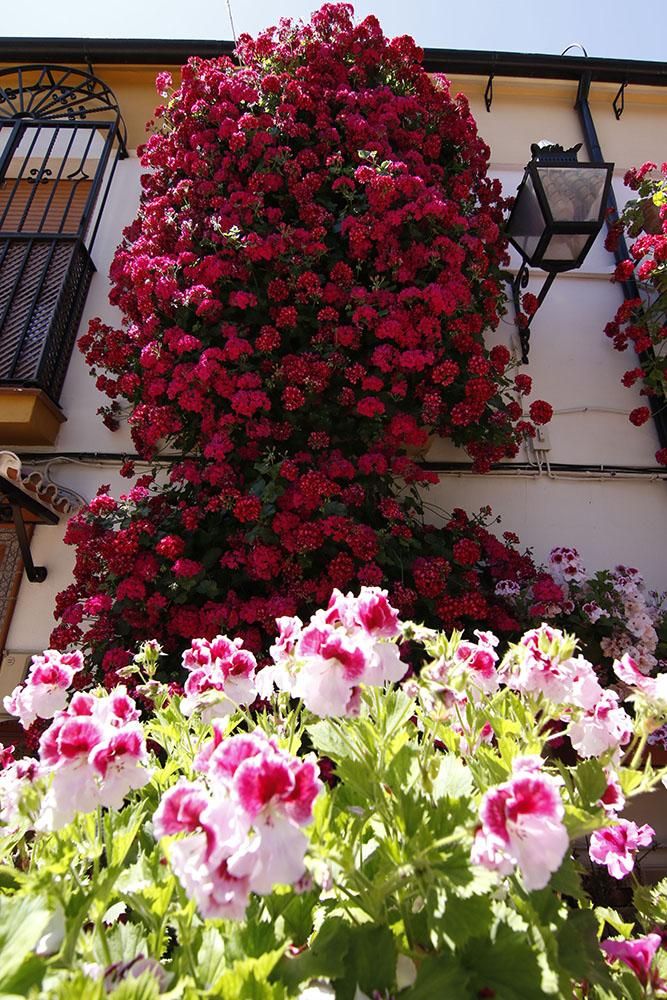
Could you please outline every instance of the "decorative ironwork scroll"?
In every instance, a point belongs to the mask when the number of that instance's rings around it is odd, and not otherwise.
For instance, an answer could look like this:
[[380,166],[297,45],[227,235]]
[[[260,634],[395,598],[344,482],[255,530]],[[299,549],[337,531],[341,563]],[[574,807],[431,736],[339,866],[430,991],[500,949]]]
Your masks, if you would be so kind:
[[0,70],[0,122],[19,119],[84,121],[101,120],[115,123],[121,158],[127,157],[126,141],[127,137],[126,128],[114,93],[105,83],[92,74],[73,68],[55,65],[25,65],[17,67]]

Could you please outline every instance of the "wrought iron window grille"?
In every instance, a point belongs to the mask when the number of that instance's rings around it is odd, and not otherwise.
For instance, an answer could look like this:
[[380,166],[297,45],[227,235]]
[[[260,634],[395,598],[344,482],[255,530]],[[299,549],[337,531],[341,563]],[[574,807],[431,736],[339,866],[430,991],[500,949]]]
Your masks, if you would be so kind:
[[0,71],[0,385],[42,389],[57,405],[94,268],[91,252],[118,160],[127,156],[125,127],[114,93],[94,75],[66,67],[47,65],[30,65]]

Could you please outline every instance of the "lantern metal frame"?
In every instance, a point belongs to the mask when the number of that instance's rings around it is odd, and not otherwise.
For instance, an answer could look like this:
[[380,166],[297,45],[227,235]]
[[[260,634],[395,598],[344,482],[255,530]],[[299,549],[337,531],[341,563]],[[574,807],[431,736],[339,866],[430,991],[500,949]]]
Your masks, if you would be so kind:
[[[537,307],[541,306],[557,275],[566,271],[578,269],[583,263],[594,243],[604,223],[611,187],[614,163],[579,162],[577,156],[581,143],[566,150],[562,146],[545,140],[531,145],[532,159],[527,165],[505,228],[509,241],[522,257],[521,267],[510,284],[517,318],[521,315],[521,291],[527,287],[530,275],[529,268],[539,268],[548,274],[537,297]],[[575,169],[579,172],[583,170],[606,171],[597,218],[590,220],[566,221],[555,219],[549,199],[545,190],[540,171],[551,167]],[[529,181],[544,222],[544,228],[534,249],[530,253],[520,244],[512,231],[513,224],[524,208],[521,196]],[[558,236],[578,236],[587,238],[575,257],[544,259],[552,238]],[[519,328],[523,363],[527,365],[529,358],[531,316]]]

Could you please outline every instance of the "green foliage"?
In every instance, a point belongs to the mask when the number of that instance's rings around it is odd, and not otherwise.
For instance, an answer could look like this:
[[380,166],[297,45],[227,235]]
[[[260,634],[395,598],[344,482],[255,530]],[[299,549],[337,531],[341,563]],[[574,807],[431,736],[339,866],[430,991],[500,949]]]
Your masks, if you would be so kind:
[[637,884],[634,889],[633,902],[639,916],[645,928],[649,930],[657,926],[663,926],[667,924],[667,878],[662,880],[653,886],[648,886]]
[[0,993],[25,995],[30,988],[40,982],[44,972],[44,963],[34,955],[33,950],[48,924],[51,914],[45,899],[38,896],[18,896],[12,897],[0,896]]
[[154,975],[147,972],[136,978],[126,978],[114,989],[108,995],[110,1000],[158,1000],[160,992],[158,983]]
[[[548,776],[562,801],[565,825],[572,838],[608,823],[599,801],[607,786],[608,757],[583,759],[571,767],[545,753],[550,725],[562,712],[541,696],[525,697],[504,688],[484,698],[457,679],[457,693],[468,698],[447,711],[436,678],[442,656],[454,657],[460,637],[432,639],[438,657],[408,689],[364,689],[358,717],[316,719],[281,693],[254,718],[239,711],[220,724],[219,737],[260,726],[280,744],[330,758],[335,780],[316,800],[308,837],[307,877],[298,887],[277,886],[264,897],[252,896],[243,920],[204,920],[169,865],[170,843],[156,843],[151,820],[164,792],[181,778],[196,779],[194,760],[212,733],[199,717],[184,718],[177,698],[163,704],[145,726],[160,753],[152,761],[151,783],[132,793],[122,808],[79,814],[62,830],[7,837],[0,867],[0,999],[15,996],[49,1000],[168,1000],[292,1000],[311,983],[329,983],[340,1000],[377,994],[411,1000],[437,997],[579,1000],[584,982],[591,998],[640,997],[636,976],[625,966],[605,963],[597,941],[609,930],[630,938],[636,930],[611,909],[592,907],[582,881],[582,870],[568,852],[543,888],[528,890],[521,865],[514,863],[508,876],[470,862],[484,794],[511,782],[517,757],[534,754],[539,774]],[[634,904],[646,931],[667,921],[667,882],[654,887],[636,886]],[[626,794],[644,793],[660,779],[648,764],[642,772],[627,766],[618,771]],[[492,743],[480,743],[487,722],[497,735]],[[50,930],[63,922],[61,938]]]
[[558,958],[563,970],[575,981],[583,981],[609,988],[612,984],[611,976],[605,963],[598,945],[598,928],[596,918],[591,910],[575,910],[567,914],[567,918],[560,926],[557,933]]

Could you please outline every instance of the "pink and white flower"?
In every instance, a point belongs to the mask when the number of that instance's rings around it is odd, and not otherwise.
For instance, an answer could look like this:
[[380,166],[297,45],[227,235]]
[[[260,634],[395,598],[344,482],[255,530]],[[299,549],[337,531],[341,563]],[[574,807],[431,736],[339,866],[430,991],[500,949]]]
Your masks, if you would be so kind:
[[519,596],[521,592],[520,584],[515,581],[509,580],[500,580],[495,587],[495,592],[496,596],[506,598],[510,600]]
[[257,698],[257,689],[255,680],[256,660],[251,652],[242,648],[242,639],[231,640],[226,636],[219,635],[212,640],[200,639],[192,640],[190,649],[183,653],[183,666],[190,672],[184,686],[184,696],[181,702],[181,709],[184,715],[189,716],[196,710],[200,710],[203,721],[207,722],[214,718],[230,715],[237,707],[250,705]]
[[14,745],[5,746],[4,744],[0,743],[0,771],[10,766],[15,760],[14,753],[15,748]]
[[371,648],[359,635],[350,634],[345,630],[316,620],[314,615],[309,625],[304,628],[297,647],[297,655],[302,664],[294,679],[291,692],[294,697],[301,698],[308,709],[319,716],[350,714],[349,707],[356,689],[371,669]]
[[549,560],[553,577],[560,583],[580,582],[584,580],[586,573],[582,563],[578,551],[574,548],[562,547],[558,547],[551,550]]
[[457,676],[466,682],[467,691],[474,701],[478,702],[496,692],[499,687],[499,677],[495,665],[499,657],[494,649],[497,639],[489,633],[478,633],[479,639],[478,643],[472,643],[463,639],[458,645],[453,660],[448,663],[448,676],[452,681]]
[[334,590],[327,609],[316,612],[305,627],[298,618],[283,617],[277,620],[279,636],[271,651],[275,666],[263,669],[258,677],[261,695],[268,696],[274,684],[294,697],[302,699],[307,709],[320,716],[351,715],[359,709],[359,685],[381,686],[386,682],[398,682],[408,669],[401,660],[396,640],[400,634],[398,613],[388,602],[386,592],[375,587],[362,587],[358,597]]
[[150,781],[150,773],[146,766],[148,759],[142,727],[135,724],[130,724],[119,730],[91,752],[90,761],[99,783],[99,798],[102,805],[119,810],[126,795],[130,790],[141,788]]
[[0,835],[14,834],[22,826],[21,813],[21,804],[26,789],[40,777],[40,768],[37,761],[32,758],[23,758],[18,760],[11,760],[0,772]]
[[607,786],[601,798],[598,803],[611,817],[616,818],[617,813],[621,811],[625,805],[625,799],[619,779],[617,774],[612,767],[605,767],[604,772],[607,779]]
[[121,685],[107,694],[96,696],[89,693],[75,693],[66,709],[58,712],[52,723],[40,738],[40,761],[42,773],[53,776],[44,801],[38,826],[42,829],[56,830],[72,820],[77,812],[89,812],[101,805],[119,809],[129,790],[142,788],[150,779],[144,733],[137,720],[139,714],[134,701]]
[[552,873],[560,867],[570,841],[563,822],[564,808],[560,794],[559,780],[541,770],[543,761],[538,756],[515,759],[511,778],[507,782],[489,789],[484,795],[480,808],[481,825],[476,834],[472,852],[472,861],[505,875],[516,868],[520,871],[526,888],[531,891],[545,887]]
[[206,808],[209,802],[207,790],[203,785],[182,778],[164,794],[158,807],[153,817],[153,830],[156,838],[194,832],[200,827],[200,818],[202,813]]
[[227,861],[224,857],[214,860],[209,851],[206,835],[201,832],[177,841],[170,846],[169,853],[170,864],[188,896],[194,899],[201,914],[206,919],[225,919],[240,920],[244,917],[249,897],[248,879],[234,877],[228,872]]
[[542,695],[556,705],[573,705],[590,710],[604,693],[591,664],[580,655],[574,656],[575,645],[572,639],[550,625],[542,624],[539,628],[528,631],[504,658],[501,670],[502,677],[509,686],[525,694]]
[[486,721],[479,732],[471,740],[471,733],[457,721],[451,724],[452,729],[460,735],[459,746],[459,752],[464,756],[469,756],[475,752],[481,744],[491,745],[495,738],[495,734],[490,722]]
[[333,591],[324,617],[327,624],[340,625],[352,632],[359,627],[369,636],[375,640],[397,638],[400,633],[400,624],[397,611],[389,604],[386,591],[376,587],[362,587],[358,598],[351,594],[344,595],[336,587]]
[[616,824],[593,832],[590,837],[589,856],[595,863],[606,866],[609,873],[613,878],[622,879],[634,869],[634,853],[641,847],[646,847],[650,845],[655,835],[653,828],[647,824],[638,827],[634,822],[621,819]]
[[168,854],[171,865],[187,894],[195,900],[202,915],[207,918],[230,919],[241,919],[244,915],[250,889],[247,878],[233,876],[228,869],[228,861],[245,841],[249,831],[249,823],[235,801],[225,793],[213,796],[204,782],[191,782],[182,779],[164,794],[153,819],[153,828],[156,839],[183,833],[187,835],[170,846]]
[[613,669],[619,679],[629,686],[636,689],[644,695],[647,700],[663,711],[667,711],[667,673],[660,673],[655,678],[647,676],[640,671],[636,662],[631,656],[625,653],[620,660],[614,660]]
[[169,856],[173,868],[186,891],[195,900],[203,916],[238,919],[243,917],[250,890],[265,895],[277,884],[295,884],[304,877],[307,839],[301,828],[312,820],[313,804],[322,787],[314,755],[299,759],[279,748],[277,742],[260,731],[225,738],[223,728],[214,722],[214,737],[195,758],[195,767],[203,776],[198,782],[180,781],[164,795],[154,818],[155,837],[184,834],[183,838],[170,847]]
[[63,653],[53,650],[46,650],[43,654],[33,656],[31,666],[24,684],[17,686],[12,693],[4,698],[3,703],[7,712],[18,717],[24,729],[29,728],[37,717],[45,719],[51,718],[67,704],[68,690],[76,673],[83,668],[83,656],[79,651]]
[[586,758],[599,756],[608,750],[617,749],[630,741],[633,730],[632,719],[619,704],[618,696],[615,691],[605,690],[601,697],[592,709],[581,713],[569,726],[568,733],[573,746],[580,756]]

